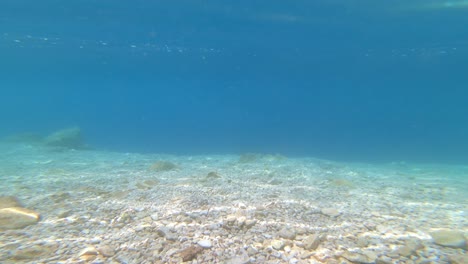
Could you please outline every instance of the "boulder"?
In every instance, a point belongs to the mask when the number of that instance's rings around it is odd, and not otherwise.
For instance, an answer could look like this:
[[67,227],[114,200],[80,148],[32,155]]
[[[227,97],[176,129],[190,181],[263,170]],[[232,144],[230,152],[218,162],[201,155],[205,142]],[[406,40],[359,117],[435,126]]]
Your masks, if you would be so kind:
[[45,145],[55,147],[67,148],[72,149],[82,149],[87,147],[84,143],[81,130],[79,127],[69,127],[71,128],[66,128],[55,132],[46,137],[44,140]]

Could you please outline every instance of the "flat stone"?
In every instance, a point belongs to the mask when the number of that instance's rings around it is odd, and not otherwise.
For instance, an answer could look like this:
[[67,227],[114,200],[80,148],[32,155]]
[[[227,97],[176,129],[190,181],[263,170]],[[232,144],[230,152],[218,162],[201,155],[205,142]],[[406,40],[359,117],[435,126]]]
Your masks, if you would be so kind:
[[157,231],[159,235],[164,237],[168,240],[172,241],[176,241],[177,239],[177,235],[170,231],[169,228],[165,227],[160,227]]
[[105,257],[111,257],[115,254],[115,250],[111,247],[107,245],[103,245],[98,247],[97,250],[99,253],[101,255]]
[[293,240],[296,236],[296,232],[295,232],[294,228],[287,227],[283,227],[278,233],[278,235],[282,238]]
[[408,257],[412,255],[414,252],[410,247],[406,246],[402,246],[398,247],[395,251],[395,253],[399,255],[404,257]]
[[403,245],[396,249],[395,253],[399,255],[404,257],[408,257],[415,254],[416,251],[423,248],[422,242],[417,239],[411,239],[407,241],[406,240],[405,245]]
[[207,240],[201,240],[196,243],[203,248],[211,248],[212,246],[212,245],[211,241]]
[[15,229],[22,228],[26,226],[34,224],[38,222],[40,218],[40,214],[32,210],[20,207],[12,207],[0,209],[0,230],[11,229]]
[[276,250],[280,250],[284,248],[285,244],[284,241],[280,240],[273,240],[271,243],[272,248]]
[[340,215],[341,214],[337,209],[331,208],[323,208],[321,211],[322,214],[332,217],[336,217]]
[[50,253],[52,249],[51,248],[46,246],[34,245],[34,246],[27,248],[22,248],[17,250],[13,252],[11,258],[15,260],[32,260],[37,259],[44,256],[45,255]]
[[365,252],[361,253],[346,251],[348,252],[343,253],[342,256],[344,258],[351,262],[356,263],[368,264],[375,263],[377,256],[375,253],[371,252]]
[[202,247],[193,245],[180,251],[179,254],[183,261],[190,261],[196,258],[197,254],[198,254],[203,251],[203,249]]
[[96,258],[99,253],[96,249],[97,248],[92,247],[88,247],[84,249],[78,254],[78,255],[81,260],[86,261],[92,261]]
[[306,237],[303,243],[305,249],[309,250],[313,250],[317,249],[317,248],[321,242],[322,238],[319,234],[313,234],[315,235],[311,235],[307,237]]
[[250,228],[254,226],[257,222],[257,220],[253,219],[249,219],[245,221],[245,226],[246,228]]
[[432,232],[430,232],[430,234],[434,242],[435,243],[442,246],[465,249],[467,245],[463,232],[455,230],[444,229],[440,229]]
[[171,162],[167,161],[157,161],[150,166],[150,170],[152,171],[159,172],[169,171],[177,169],[178,167],[177,165]]
[[97,255],[100,253],[95,249],[97,248],[92,247],[88,247],[84,249],[77,255],[81,256],[86,255]]

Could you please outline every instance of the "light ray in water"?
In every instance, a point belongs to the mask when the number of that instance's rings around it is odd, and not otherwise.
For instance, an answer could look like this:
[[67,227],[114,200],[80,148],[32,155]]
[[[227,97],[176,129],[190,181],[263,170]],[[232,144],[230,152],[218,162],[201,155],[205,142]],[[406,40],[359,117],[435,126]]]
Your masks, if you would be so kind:
[[147,55],[161,53],[183,54],[188,53],[192,54],[196,53],[201,54],[217,54],[223,52],[223,49],[211,47],[191,47],[160,42],[152,41],[143,42],[121,41],[116,41],[100,39],[93,40],[91,39],[73,39],[54,36],[36,35],[28,34],[22,35],[18,34],[2,33],[0,36],[0,48],[41,48],[45,49],[54,48],[63,48],[70,49],[70,51],[77,49],[95,51],[113,51],[139,53],[142,55]]
[[468,12],[468,0],[426,0],[422,1],[412,1],[404,4],[402,8],[402,10],[418,11],[441,10],[467,10]]

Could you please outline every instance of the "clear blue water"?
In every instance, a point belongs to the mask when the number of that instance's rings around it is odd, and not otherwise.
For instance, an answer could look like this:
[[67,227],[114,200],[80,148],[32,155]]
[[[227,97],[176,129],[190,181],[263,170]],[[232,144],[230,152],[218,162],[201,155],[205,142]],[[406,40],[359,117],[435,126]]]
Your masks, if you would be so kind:
[[276,1],[142,1],[90,1],[44,1],[4,0],[0,4],[0,137],[27,131],[46,134],[71,125],[79,125],[85,133],[87,141],[98,148],[122,151],[194,154],[258,152],[279,153],[291,156],[313,156],[338,160],[439,162],[465,163],[468,156],[468,8],[464,7],[465,1],[408,1]]

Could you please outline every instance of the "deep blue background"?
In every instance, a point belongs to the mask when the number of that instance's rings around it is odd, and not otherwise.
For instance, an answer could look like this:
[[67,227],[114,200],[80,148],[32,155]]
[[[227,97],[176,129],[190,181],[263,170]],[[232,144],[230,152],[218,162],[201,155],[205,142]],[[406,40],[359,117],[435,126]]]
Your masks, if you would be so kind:
[[47,0],[42,1],[4,0],[0,4],[0,137],[29,130],[44,134],[71,125],[79,125],[84,131],[89,142],[100,148],[122,151],[163,152],[186,154],[268,152],[346,160],[371,161],[410,161],[466,163],[468,154],[468,9],[423,8],[426,1],[303,1],[227,1],[215,0],[127,1],[93,0],[69,1]]

